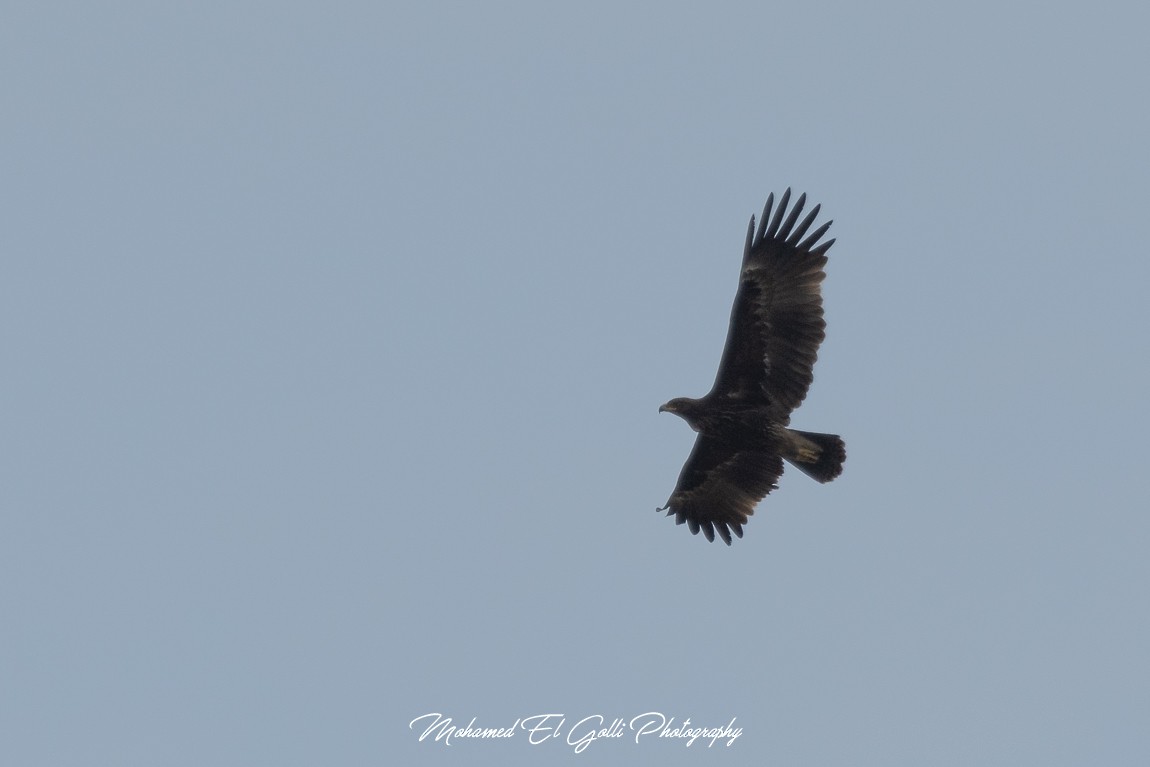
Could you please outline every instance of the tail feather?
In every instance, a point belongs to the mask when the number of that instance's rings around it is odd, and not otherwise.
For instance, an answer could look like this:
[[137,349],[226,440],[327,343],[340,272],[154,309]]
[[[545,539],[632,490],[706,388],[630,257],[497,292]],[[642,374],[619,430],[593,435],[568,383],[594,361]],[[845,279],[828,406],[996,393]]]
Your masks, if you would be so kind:
[[821,483],[829,482],[841,474],[846,457],[845,442],[837,435],[788,430],[793,435],[799,438],[795,440],[797,449],[784,457],[797,468],[813,479]]

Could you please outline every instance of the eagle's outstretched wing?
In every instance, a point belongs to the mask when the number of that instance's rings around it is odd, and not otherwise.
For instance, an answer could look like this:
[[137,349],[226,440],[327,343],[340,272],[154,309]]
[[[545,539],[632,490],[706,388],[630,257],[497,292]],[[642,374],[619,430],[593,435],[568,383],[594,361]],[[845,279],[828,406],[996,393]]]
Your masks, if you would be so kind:
[[661,511],[666,510],[668,516],[675,514],[677,524],[687,523],[692,533],[697,534],[701,530],[709,541],[713,541],[716,533],[730,546],[732,533],[741,538],[742,528],[758,503],[773,489],[783,470],[782,458],[772,453],[754,450],[737,450],[728,444],[700,434],[680,474],[676,488]]
[[832,223],[828,221],[803,239],[820,210],[818,205],[796,226],[807,197],[803,193],[787,215],[791,191],[787,189],[771,219],[774,196],[770,194],[756,233],[753,216],[748,231],[739,287],[734,301],[727,340],[713,388],[707,397],[727,397],[770,406],[782,422],[802,402],[811,384],[818,348],[825,336],[821,291],[827,252],[835,240],[818,243]]

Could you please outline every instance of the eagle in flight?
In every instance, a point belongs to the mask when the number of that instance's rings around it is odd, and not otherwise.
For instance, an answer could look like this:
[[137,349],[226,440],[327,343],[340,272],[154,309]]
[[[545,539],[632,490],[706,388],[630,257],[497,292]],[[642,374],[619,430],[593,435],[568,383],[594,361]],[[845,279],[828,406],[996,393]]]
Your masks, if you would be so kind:
[[755,507],[775,486],[783,471],[783,458],[822,484],[840,475],[846,457],[844,441],[836,435],[800,431],[788,428],[792,411],[801,404],[813,380],[813,368],[825,329],[820,288],[825,276],[826,254],[835,240],[819,241],[831,226],[829,220],[803,239],[819,213],[818,205],[796,226],[807,199],[801,194],[789,212],[790,188],[782,196],[772,218],[774,195],[769,195],[757,230],[751,217],[726,344],[712,390],[701,399],[674,398],[658,409],[681,416],[699,434],[664,510],[680,524],[687,523],[693,535],[702,532],[710,542],[717,534],[730,546],[733,532],[739,538]]

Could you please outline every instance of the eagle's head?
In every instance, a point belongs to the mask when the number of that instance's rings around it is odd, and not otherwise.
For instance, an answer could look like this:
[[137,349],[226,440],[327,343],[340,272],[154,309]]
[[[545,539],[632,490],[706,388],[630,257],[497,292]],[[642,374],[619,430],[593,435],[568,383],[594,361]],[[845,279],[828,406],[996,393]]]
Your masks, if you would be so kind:
[[696,416],[699,410],[700,404],[699,400],[683,397],[679,397],[671,400],[659,407],[659,413],[668,412],[676,414],[688,422],[694,430],[699,431],[696,422]]

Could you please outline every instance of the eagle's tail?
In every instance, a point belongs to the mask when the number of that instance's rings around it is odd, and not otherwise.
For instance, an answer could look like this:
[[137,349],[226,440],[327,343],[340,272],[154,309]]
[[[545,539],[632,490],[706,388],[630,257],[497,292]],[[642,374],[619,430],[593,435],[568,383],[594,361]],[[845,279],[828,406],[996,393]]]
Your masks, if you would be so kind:
[[841,474],[846,457],[845,442],[837,435],[814,433],[788,429],[788,433],[792,438],[791,449],[782,456],[810,477],[821,483],[829,482]]

